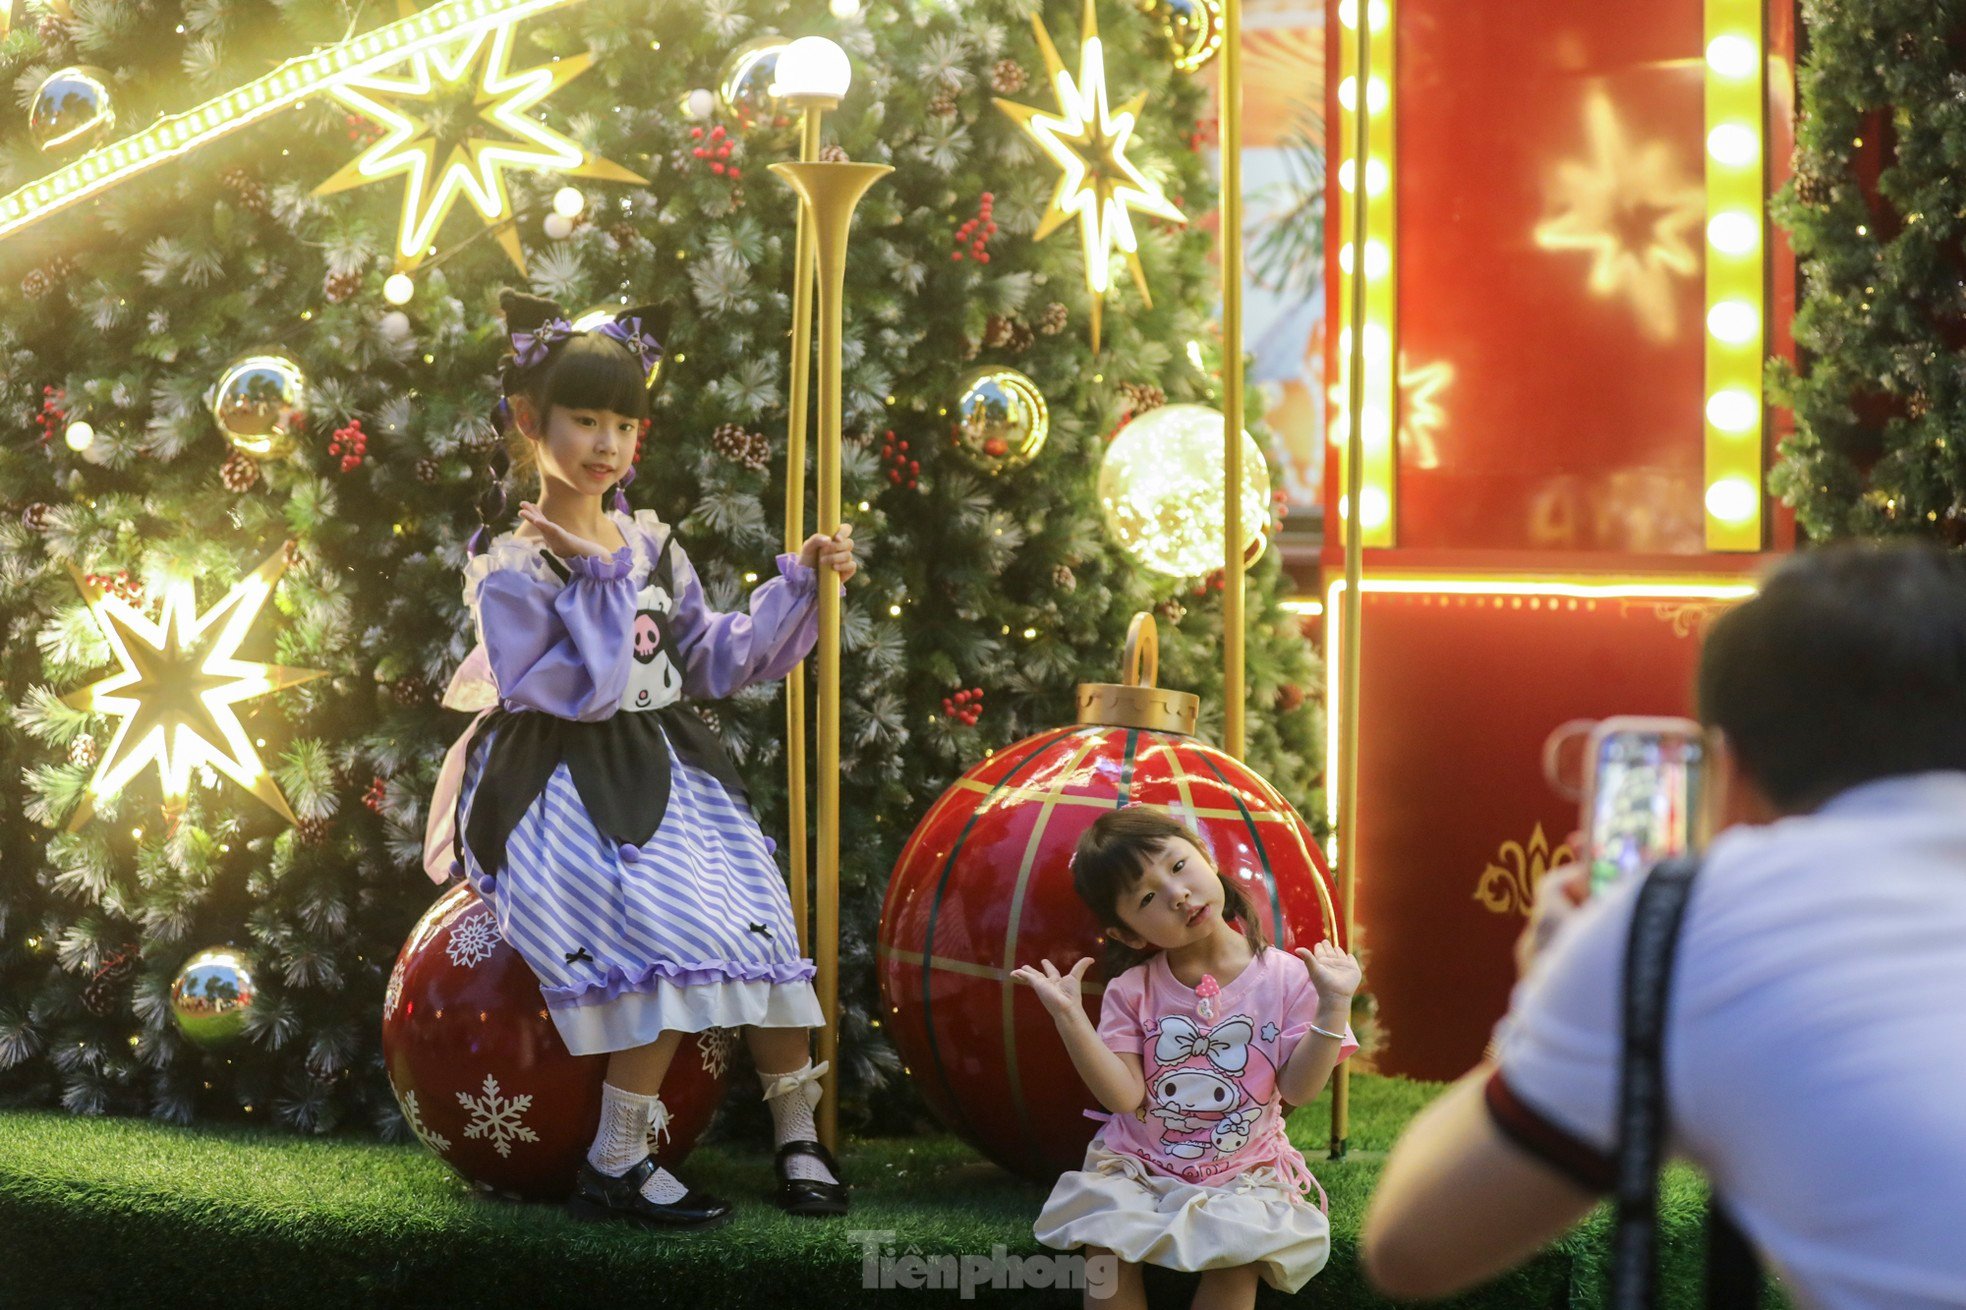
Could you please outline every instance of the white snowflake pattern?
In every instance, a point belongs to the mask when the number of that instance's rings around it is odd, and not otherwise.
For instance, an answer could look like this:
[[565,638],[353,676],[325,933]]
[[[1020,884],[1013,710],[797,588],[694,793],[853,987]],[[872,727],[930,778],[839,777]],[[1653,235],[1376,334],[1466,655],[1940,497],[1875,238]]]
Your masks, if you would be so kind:
[[464,1131],[467,1138],[490,1136],[495,1150],[503,1157],[510,1157],[512,1141],[538,1142],[539,1138],[535,1132],[520,1122],[524,1112],[530,1108],[533,1098],[530,1094],[513,1097],[503,1097],[494,1075],[486,1074],[481,1097],[474,1098],[462,1092],[455,1093],[459,1101],[472,1117]]
[[734,1034],[729,1028],[713,1027],[703,1032],[699,1037],[698,1046],[704,1067],[713,1078],[722,1077],[727,1069],[730,1055],[735,1043]]
[[405,1119],[411,1129],[423,1144],[431,1150],[441,1156],[451,1148],[448,1139],[428,1128],[423,1122],[415,1091],[402,1094],[401,1101]]
[[384,1020],[393,1019],[400,1001],[407,969],[408,958],[406,954],[399,957],[394,966],[386,987],[384,1003]]
[[495,915],[488,909],[461,920],[453,925],[446,951],[452,964],[459,967],[475,968],[477,964],[490,957],[502,939],[497,931]]

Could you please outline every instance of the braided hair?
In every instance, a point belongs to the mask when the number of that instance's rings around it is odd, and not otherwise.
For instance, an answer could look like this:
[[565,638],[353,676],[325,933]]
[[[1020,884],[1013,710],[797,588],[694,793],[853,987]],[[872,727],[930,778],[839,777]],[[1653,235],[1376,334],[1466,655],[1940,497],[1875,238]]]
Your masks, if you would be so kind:
[[[536,334],[546,345],[523,364],[517,350],[508,350],[499,365],[501,397],[493,413],[493,425],[500,437],[488,457],[476,506],[479,523],[466,548],[474,557],[495,525],[505,522],[509,505],[506,487],[509,473],[536,463],[535,441],[518,427],[510,401],[523,396],[544,426],[554,405],[580,409],[603,409],[643,421],[650,415],[650,380],[641,359],[620,341],[594,330],[565,335],[540,330],[570,317],[556,301],[507,288],[499,294],[508,340],[518,334]],[[612,316],[616,323],[636,319],[648,324],[660,311],[654,305],[623,309]],[[614,488],[616,508],[627,508],[622,491],[636,476],[632,463]]]

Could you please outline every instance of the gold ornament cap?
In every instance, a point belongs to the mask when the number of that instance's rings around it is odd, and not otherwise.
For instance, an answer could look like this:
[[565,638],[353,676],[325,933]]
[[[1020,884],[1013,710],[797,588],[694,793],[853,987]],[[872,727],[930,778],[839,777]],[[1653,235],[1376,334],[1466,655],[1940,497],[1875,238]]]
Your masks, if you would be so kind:
[[1122,684],[1081,683],[1077,690],[1078,722],[1193,736],[1201,700],[1192,693],[1156,687],[1158,668],[1158,637],[1153,615],[1139,611],[1131,621],[1123,658]]

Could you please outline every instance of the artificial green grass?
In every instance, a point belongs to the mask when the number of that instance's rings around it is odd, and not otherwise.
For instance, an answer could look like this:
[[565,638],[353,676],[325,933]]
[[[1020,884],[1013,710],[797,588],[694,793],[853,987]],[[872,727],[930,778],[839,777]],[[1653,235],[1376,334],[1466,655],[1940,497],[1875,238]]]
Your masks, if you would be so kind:
[[[950,1137],[850,1139],[843,1154],[855,1208],[845,1219],[790,1219],[764,1202],[773,1174],[763,1150],[705,1145],[684,1166],[690,1181],[734,1200],[739,1210],[732,1223],[708,1233],[654,1234],[615,1224],[575,1224],[555,1207],[483,1199],[423,1149],[346,1137],[308,1138],[235,1124],[174,1128],[140,1120],[75,1118],[56,1112],[0,1113],[0,1307],[318,1306],[399,1305],[482,1307],[630,1306],[757,1307],[955,1304],[957,1290],[863,1286],[863,1230],[890,1230],[892,1254],[988,1256],[1000,1244],[1013,1256],[1045,1254],[1030,1226],[1048,1188],[1005,1174]],[[1290,1123],[1330,1196],[1334,1246],[1329,1266],[1293,1299],[1263,1288],[1258,1305],[1383,1306],[1358,1273],[1354,1238],[1387,1147],[1439,1085],[1365,1076],[1353,1079],[1352,1155],[1337,1163],[1320,1159],[1328,1118],[1324,1105],[1305,1106]],[[1474,1308],[1588,1307],[1601,1304],[1603,1211],[1525,1269],[1448,1305]],[[1664,1186],[1666,1306],[1696,1306],[1703,1189],[1692,1174],[1675,1170]],[[1078,1306],[1079,1292],[975,1287],[977,1304]],[[1194,1279],[1149,1271],[1155,1305],[1185,1305]]]

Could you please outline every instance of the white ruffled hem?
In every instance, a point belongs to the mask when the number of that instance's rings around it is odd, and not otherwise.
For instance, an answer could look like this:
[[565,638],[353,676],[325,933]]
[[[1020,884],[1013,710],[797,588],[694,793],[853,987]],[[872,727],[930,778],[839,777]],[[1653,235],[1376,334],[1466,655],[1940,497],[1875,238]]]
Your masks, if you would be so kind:
[[1255,1265],[1264,1283],[1293,1294],[1326,1265],[1329,1254],[1329,1221],[1320,1208],[1304,1198],[1271,1166],[1253,1166],[1219,1187],[1199,1186],[1149,1169],[1095,1139],[1089,1144],[1082,1169],[1063,1172],[1033,1225],[1034,1238],[1048,1247],[1068,1250],[1087,1245],[1108,1249],[1129,1263],[1149,1263],[1186,1272]]
[[778,983],[767,980],[731,981],[683,986],[656,979],[652,989],[627,992],[603,1003],[549,1007],[549,1013],[570,1053],[577,1056],[607,1053],[646,1045],[666,1030],[698,1032],[715,1027],[813,1028],[824,1025],[824,1017],[811,982]]

